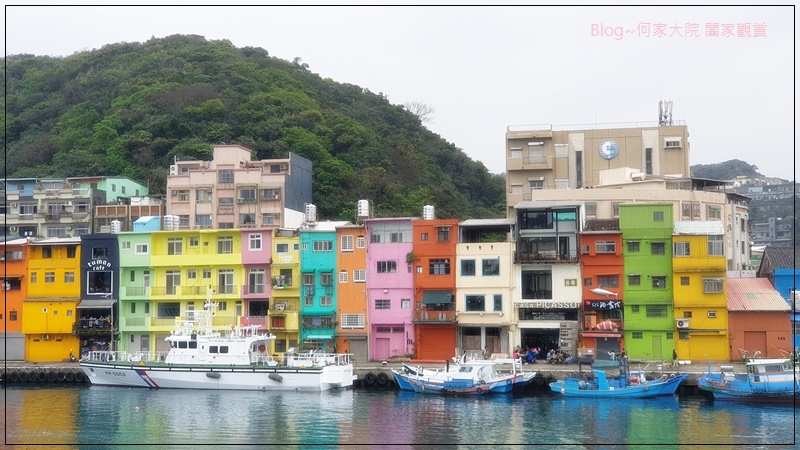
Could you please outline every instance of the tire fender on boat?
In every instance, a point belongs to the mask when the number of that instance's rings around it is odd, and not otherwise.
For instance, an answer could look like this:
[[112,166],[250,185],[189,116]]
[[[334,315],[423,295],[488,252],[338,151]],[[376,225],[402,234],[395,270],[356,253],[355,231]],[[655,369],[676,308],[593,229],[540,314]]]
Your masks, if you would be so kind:
[[485,391],[483,387],[478,387],[476,390],[477,394],[482,395]]
[[369,385],[373,385],[376,381],[376,375],[372,372],[368,372],[365,376],[365,382]]
[[389,380],[388,375],[384,372],[379,372],[377,375],[377,382],[379,385],[383,385],[387,384]]

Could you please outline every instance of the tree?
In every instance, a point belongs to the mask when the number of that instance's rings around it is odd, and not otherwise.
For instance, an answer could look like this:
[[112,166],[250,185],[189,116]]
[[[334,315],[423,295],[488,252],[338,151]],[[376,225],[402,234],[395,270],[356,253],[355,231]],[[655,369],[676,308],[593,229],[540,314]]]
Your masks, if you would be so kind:
[[435,113],[435,108],[418,100],[415,100],[404,103],[405,109],[417,117],[418,117],[421,123],[433,123],[433,116]]

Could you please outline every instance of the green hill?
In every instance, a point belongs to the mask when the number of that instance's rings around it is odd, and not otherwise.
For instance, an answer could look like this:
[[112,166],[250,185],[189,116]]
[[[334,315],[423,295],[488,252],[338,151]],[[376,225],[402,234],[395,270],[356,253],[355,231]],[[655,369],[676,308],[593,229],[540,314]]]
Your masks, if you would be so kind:
[[489,173],[482,163],[471,160],[463,151],[422,126],[420,119],[399,105],[391,105],[384,96],[351,84],[337,83],[309,71],[299,58],[292,62],[269,56],[266,50],[252,47],[236,48],[227,40],[210,41],[200,36],[176,35],[140,43],[119,43],[61,58],[17,54],[5,58],[6,156],[6,177],[126,176],[150,187],[153,194],[164,194],[169,166],[175,157],[210,160],[213,143],[239,144],[254,150],[254,160],[284,157],[291,151],[310,159],[314,165],[313,194],[321,219],[353,220],[357,199],[372,199],[376,216],[420,216],[424,204],[436,205],[438,218],[503,217],[505,188],[503,177]]

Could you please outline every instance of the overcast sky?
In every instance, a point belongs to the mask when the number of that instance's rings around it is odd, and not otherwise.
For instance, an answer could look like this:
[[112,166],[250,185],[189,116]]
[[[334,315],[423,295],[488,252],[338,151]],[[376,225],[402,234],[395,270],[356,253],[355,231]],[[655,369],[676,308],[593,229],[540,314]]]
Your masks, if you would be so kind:
[[690,130],[690,164],[708,164],[736,158],[755,164],[764,175],[795,179],[794,142],[794,11],[789,7],[508,7],[339,7],[85,6],[5,6],[5,54],[68,55],[116,42],[139,42],[175,34],[195,34],[211,39],[227,39],[237,47],[252,46],[265,48],[270,55],[288,60],[299,57],[319,76],[381,92],[395,105],[417,100],[436,108],[429,128],[496,173],[505,172],[504,143],[506,127],[530,124],[574,125],[579,128],[618,122],[657,122],[658,100],[673,100],[673,121],[685,121]]

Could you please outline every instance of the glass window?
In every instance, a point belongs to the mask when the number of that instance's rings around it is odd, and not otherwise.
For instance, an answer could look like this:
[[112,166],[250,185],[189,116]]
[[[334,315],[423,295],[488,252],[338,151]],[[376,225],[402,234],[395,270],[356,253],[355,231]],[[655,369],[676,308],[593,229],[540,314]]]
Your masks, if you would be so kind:
[[586,210],[586,215],[589,216],[596,216],[597,203],[593,202],[588,202],[585,204]]
[[354,240],[354,236],[350,235],[343,235],[340,240],[341,242],[341,251],[344,252],[353,252],[354,248],[353,247]]
[[182,255],[182,238],[168,238],[167,243],[167,255]]
[[391,305],[391,300],[389,299],[376,299],[375,302],[375,309],[378,310],[385,310],[390,309]]
[[614,275],[615,276],[598,276],[598,286],[602,288],[606,288],[610,287],[613,288],[617,288],[619,283],[618,276]]
[[652,276],[652,284],[653,288],[658,289],[666,289],[666,277],[664,276]]
[[476,267],[475,260],[469,259],[467,260],[461,260],[461,276],[475,276],[476,272]]
[[287,253],[289,252],[289,248],[288,243],[280,243],[276,244],[276,252],[279,253]]
[[358,236],[356,240],[356,247],[359,248],[365,248],[366,244],[366,238],[363,236]]
[[674,256],[690,256],[690,242],[673,242],[673,252]]
[[722,293],[723,291],[724,282],[723,278],[709,278],[703,277],[703,283],[704,293]]
[[664,255],[665,253],[665,243],[663,242],[652,242],[651,245],[651,254],[656,255]]
[[499,258],[493,258],[491,259],[483,259],[482,262],[483,268],[482,266],[483,271],[482,276],[500,276],[500,262]]
[[502,305],[502,295],[498,294],[496,294],[492,297],[494,297],[494,311],[496,312],[500,312],[503,310]]
[[485,295],[466,295],[465,300],[466,298],[466,311],[485,311]]
[[616,250],[615,241],[598,241],[595,243],[596,249],[596,253],[615,253]]
[[396,273],[396,261],[377,261],[377,273]]
[[251,234],[249,237],[249,249],[252,251],[256,251],[261,250],[262,246],[262,235],[260,234]]
[[332,306],[332,297],[330,296],[321,296],[320,299],[320,306],[324,307],[328,307]]
[[230,169],[219,169],[218,172],[218,183],[225,184],[229,184],[234,183],[234,170]]
[[437,230],[437,241],[440,242],[449,242],[450,238],[450,231],[449,227],[438,227]]
[[637,274],[636,275],[632,274],[628,275],[628,279],[629,285],[636,286],[640,285],[641,280],[641,276]]
[[630,252],[639,252],[640,250],[640,242],[638,241],[628,241],[627,244],[627,251]]
[[690,277],[686,276],[682,276],[680,279],[681,283],[682,286],[686,286],[690,285]]
[[326,241],[318,240],[312,242],[314,252],[328,252],[332,251],[332,241]]
[[664,220],[664,212],[660,211],[655,211],[653,214],[653,218],[654,222],[663,222]]
[[429,275],[446,275],[450,273],[450,259],[429,259]]
[[222,236],[217,238],[217,254],[233,254],[233,238],[230,236]]
[[723,235],[708,235],[708,256],[724,256],[724,244]]
[[366,270],[364,269],[355,269],[357,270],[353,270],[353,282],[356,283],[365,283],[366,281]]
[[73,283],[75,280],[75,273],[73,272],[65,272],[64,275],[64,282],[67,283]]
[[348,283],[348,272],[343,270],[339,272],[339,282],[340,284],[344,283]]
[[667,317],[668,309],[666,305],[646,305],[646,317]]
[[403,298],[402,300],[401,298],[401,309],[410,309],[411,307],[411,299],[407,298]]

